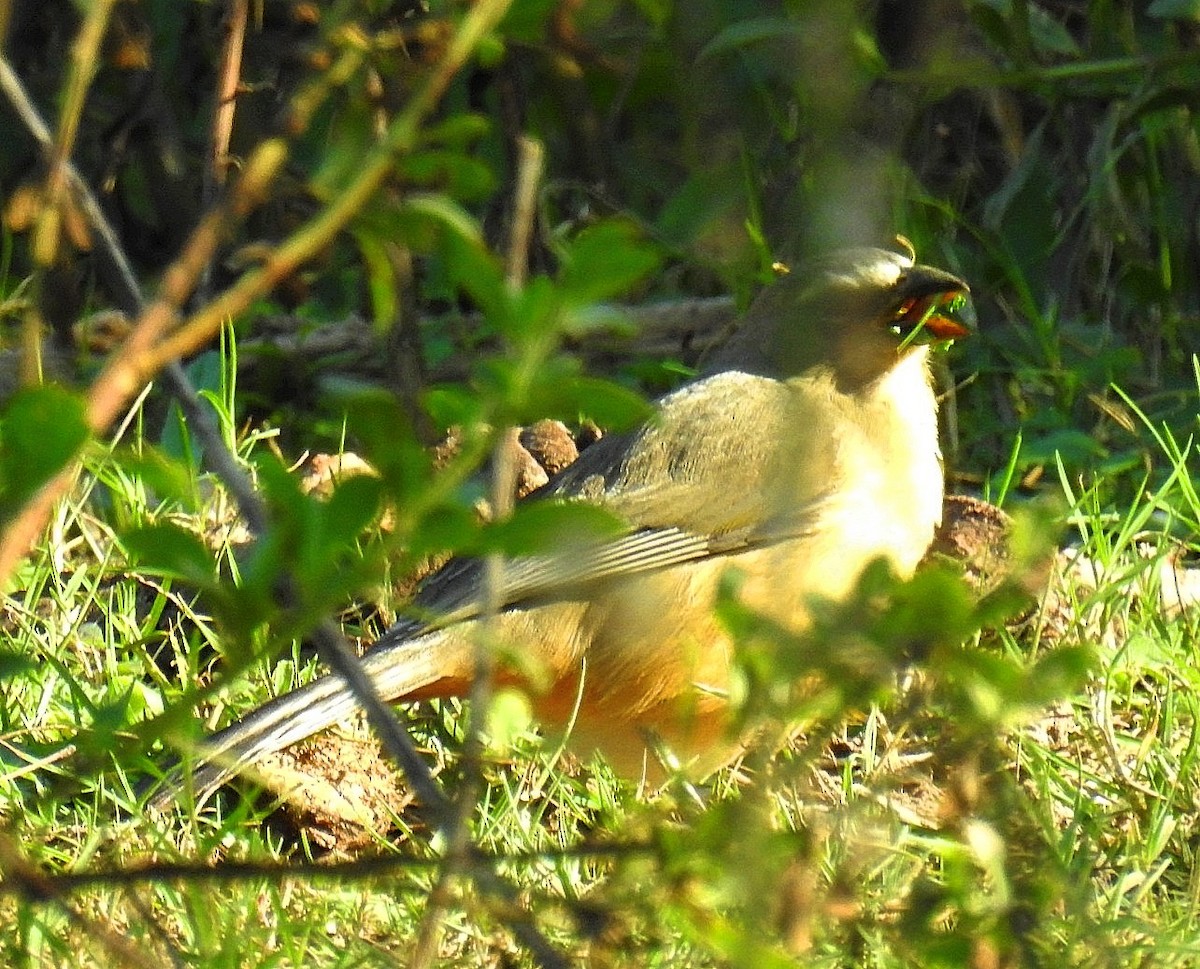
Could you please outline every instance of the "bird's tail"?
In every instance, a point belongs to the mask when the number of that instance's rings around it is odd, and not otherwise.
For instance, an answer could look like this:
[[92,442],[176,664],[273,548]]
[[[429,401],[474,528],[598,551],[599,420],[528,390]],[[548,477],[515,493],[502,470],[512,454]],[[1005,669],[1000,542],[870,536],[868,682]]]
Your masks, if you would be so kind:
[[[194,769],[189,779],[181,767],[169,774],[149,804],[165,809],[185,787],[193,790],[198,801],[206,798],[230,778],[262,758],[309,737],[341,721],[359,709],[359,701],[340,676],[328,674],[307,685],[263,705],[243,719],[206,739],[199,750],[200,766]],[[470,648],[448,630],[435,630],[413,639],[381,643],[366,653],[361,661],[378,694],[385,699],[397,701],[455,695],[469,679]]]

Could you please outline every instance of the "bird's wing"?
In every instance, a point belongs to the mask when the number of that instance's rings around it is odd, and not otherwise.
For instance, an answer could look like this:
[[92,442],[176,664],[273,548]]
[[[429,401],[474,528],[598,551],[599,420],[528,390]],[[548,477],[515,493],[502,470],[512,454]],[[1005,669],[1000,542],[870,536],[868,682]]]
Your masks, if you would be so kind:
[[[506,609],[531,602],[574,597],[593,583],[706,558],[714,554],[714,542],[709,538],[673,528],[640,530],[609,540],[576,545],[569,554],[557,553],[505,560],[501,577],[501,609]],[[484,574],[482,559],[456,559],[433,576],[422,588],[414,605],[417,618],[403,620],[388,630],[384,638],[389,641],[403,640],[430,628],[437,628],[478,617],[482,613]]]
[[594,501],[637,528],[674,528],[704,536],[742,536],[763,541],[771,530],[794,533],[837,488],[839,405],[830,379],[817,374],[787,381],[728,370],[686,386],[661,401],[656,419],[629,435],[601,439],[542,489],[543,493]]
[[[579,595],[592,584],[742,551],[798,537],[810,531],[828,497],[828,475],[810,473],[808,466],[827,465],[833,458],[822,449],[833,447],[810,406],[801,407],[809,426],[794,427],[795,388],[768,378],[728,371],[695,383],[663,399],[658,420],[628,434],[604,437],[548,483],[533,500],[583,500],[599,504],[630,523],[630,532],[612,539],[587,543],[564,541],[561,551],[505,561],[501,577],[500,609]],[[425,583],[414,604],[414,618],[402,620],[385,634],[382,641],[397,642],[433,628],[478,617],[482,611],[483,565],[478,559],[454,559]],[[780,494],[770,491],[781,478],[793,485]],[[779,448],[779,441],[799,441],[800,446]],[[704,438],[693,437],[699,427]]]
[[[786,533],[776,530],[758,535],[747,528],[717,536],[697,535],[674,527],[644,529],[604,542],[574,548],[571,553],[524,557],[506,561],[502,572],[500,606],[502,610],[537,602],[583,596],[590,585],[739,552],[798,537],[808,530],[798,521],[795,530]],[[480,559],[461,559],[434,575],[422,589],[415,604],[419,618],[403,619],[389,629],[376,645],[403,641],[426,631],[479,617],[483,611],[484,567]]]

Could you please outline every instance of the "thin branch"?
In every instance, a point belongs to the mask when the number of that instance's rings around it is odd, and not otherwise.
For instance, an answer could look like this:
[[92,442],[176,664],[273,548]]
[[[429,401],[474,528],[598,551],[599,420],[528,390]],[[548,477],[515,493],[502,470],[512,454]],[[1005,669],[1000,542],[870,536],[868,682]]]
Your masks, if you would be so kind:
[[[272,142],[261,152],[228,200],[211,211],[192,234],[187,248],[165,274],[158,299],[148,307],[119,241],[85,180],[68,161],[62,171],[97,233],[99,255],[110,263],[118,292],[114,295],[125,312],[141,321],[89,392],[89,421],[97,434],[109,425],[124,397],[124,389],[140,382],[122,367],[141,346],[153,345],[155,338],[167,329],[203,267],[207,265],[229,223],[247,212],[257,197],[262,194],[285,157],[279,142]],[[313,630],[313,639],[326,663],[346,679],[380,736],[385,748],[405,773],[414,790],[436,817],[448,816],[447,803],[390,707],[377,695],[344,637],[328,620]],[[168,360],[164,369],[191,426],[206,442],[206,461],[231,490],[251,528],[261,535],[269,526],[268,514],[249,477],[228,449],[177,360]],[[39,535],[54,503],[73,483],[78,468],[72,465],[50,481],[0,537],[0,576],[8,575]],[[52,145],[51,134],[8,62],[0,58],[0,87],[35,138],[47,149]],[[280,582],[279,599],[285,608],[296,605],[295,582],[287,575]]]
[[228,155],[236,106],[236,97],[239,85],[245,32],[248,16],[249,0],[228,0],[228,8],[223,19],[224,40],[217,76],[214,109],[204,175],[205,179],[202,202],[206,208],[215,202],[221,188],[225,185],[229,159]]
[[[249,0],[227,0],[227,9],[222,21],[224,36],[214,98],[213,114],[203,175],[201,207],[208,210],[215,203],[226,183],[229,161],[229,149],[236,106],[236,99],[240,78],[245,31],[248,18]],[[205,268],[197,292],[205,298],[211,285],[212,263]]]
[[[398,854],[329,861],[306,861],[278,863],[226,860],[216,864],[157,862],[94,870],[50,872],[32,868],[18,856],[18,863],[27,867],[15,869],[20,877],[0,879],[0,896],[17,895],[42,900],[99,887],[131,887],[163,882],[208,882],[227,883],[258,879],[282,883],[297,878],[349,880],[392,874],[401,871],[423,871],[444,863],[439,856],[416,857]],[[581,859],[615,859],[653,854],[657,847],[650,839],[624,842],[586,843],[552,850],[503,853],[489,853],[473,849],[470,856],[470,865],[491,869],[501,865],[542,865]],[[0,862],[7,877],[11,856],[5,856]]]
[[[494,639],[496,619],[503,605],[504,556],[494,553],[484,559],[483,606],[475,644],[474,673],[468,703],[468,726],[463,750],[464,780],[456,796],[455,809],[448,819],[446,862],[432,891],[420,925],[411,960],[412,969],[423,969],[434,962],[441,933],[441,914],[449,901],[451,883],[467,866],[470,844],[470,818],[481,787],[486,718],[494,687]],[[541,144],[527,137],[520,140],[512,230],[506,262],[507,284],[512,290],[519,290],[526,280],[528,247],[536,214],[537,187],[542,175],[544,156]],[[497,435],[493,452],[490,496],[493,521],[511,517],[515,489],[514,434],[506,431]],[[548,947],[531,922],[513,920],[510,924],[543,965],[555,965],[558,954]],[[516,904],[515,891],[492,871],[474,871],[472,876],[490,893]]]
[[[618,323],[611,328],[592,327],[569,344],[589,372],[600,371],[636,356],[660,359],[681,356],[691,361],[722,341],[737,317],[733,298],[722,296],[675,299],[637,305],[615,305],[610,308]],[[287,315],[265,317],[259,335],[240,341],[239,372],[252,377],[264,352],[272,361],[281,357],[291,366],[320,363],[323,372],[348,373],[359,379],[387,381],[390,363],[376,326],[370,321],[354,315],[305,331]],[[453,354],[429,368],[427,378],[434,382],[457,382],[467,378],[472,354],[495,350],[494,344],[473,339],[480,330],[477,314],[451,314],[420,318],[415,325],[451,335],[470,334],[472,351]]]
[[58,249],[64,200],[68,185],[67,167],[71,158],[88,89],[96,72],[100,49],[115,0],[99,0],[89,6],[88,13],[73,44],[58,124],[58,133],[50,151],[44,202],[34,231],[33,250],[35,260],[40,267],[48,267],[54,263]]
[[509,286],[517,290],[524,285],[528,272],[530,243],[537,220],[537,207],[538,191],[544,168],[544,148],[540,142],[527,136],[518,138],[517,176],[510,236],[506,262],[506,273]]
[[115,964],[151,968],[161,964],[159,960],[150,958],[133,944],[131,940],[119,934],[109,925],[92,918],[71,905],[65,896],[68,889],[53,875],[43,872],[26,859],[18,841],[6,833],[0,833],[0,892],[23,897],[29,900],[54,906],[70,921],[79,927],[84,938],[95,940],[108,951]]
[[[330,619],[323,619],[309,634],[322,660],[344,681],[359,703],[389,756],[402,770],[408,782],[437,827],[444,827],[451,813],[449,803],[434,779],[428,765],[417,753],[407,732],[401,723],[396,712],[381,696],[356,655],[337,626]],[[286,597],[292,596],[290,588],[282,594]]]
[[[209,411],[200,401],[178,362],[172,362],[166,369],[166,375],[193,431],[204,441],[206,461],[234,496],[251,528],[260,533],[265,529],[266,513],[249,477],[228,449],[213,422]],[[129,318],[139,317],[145,310],[145,299],[122,245],[89,185],[73,164],[67,161],[63,169],[70,191],[89,222],[95,237],[97,257],[107,263],[106,281],[117,305]],[[0,88],[27,128],[45,152],[53,147],[51,133],[6,60],[0,60]]]

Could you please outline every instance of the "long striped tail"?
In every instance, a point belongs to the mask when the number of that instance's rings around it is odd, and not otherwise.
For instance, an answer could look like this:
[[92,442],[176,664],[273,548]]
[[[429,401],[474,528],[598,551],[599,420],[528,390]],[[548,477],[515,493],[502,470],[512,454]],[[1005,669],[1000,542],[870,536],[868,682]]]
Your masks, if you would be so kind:
[[[280,751],[342,721],[360,708],[357,699],[339,676],[327,674],[307,685],[266,703],[241,720],[206,739],[199,750],[201,765],[192,772],[190,785],[181,768],[168,775],[149,804],[162,810],[171,804],[185,787],[191,787],[200,802],[232,777],[267,755]],[[449,630],[435,630],[413,639],[389,642],[385,639],[365,654],[361,661],[377,692],[385,699],[397,701],[455,694],[449,685],[466,682],[465,669],[469,669],[470,649]],[[437,688],[445,680],[445,688]]]

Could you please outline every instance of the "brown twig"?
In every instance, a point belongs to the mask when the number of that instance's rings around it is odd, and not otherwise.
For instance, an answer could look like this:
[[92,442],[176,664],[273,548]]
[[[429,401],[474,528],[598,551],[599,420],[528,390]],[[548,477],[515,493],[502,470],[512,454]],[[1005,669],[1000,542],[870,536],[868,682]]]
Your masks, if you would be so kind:
[[[127,340],[89,390],[86,417],[94,433],[103,432],[132,395],[154,374],[145,359],[176,322],[178,313],[230,225],[240,220],[261,198],[286,157],[286,146],[277,138],[260,145],[235,188],[222,203],[210,211],[193,232],[184,250],[164,275],[158,296],[147,306],[118,241],[85,183],[68,161],[63,169],[100,237],[102,254],[113,264],[122,292],[119,297],[127,312],[138,320]],[[388,750],[409,778],[410,782],[434,815],[447,816],[445,800],[390,709],[363,674],[355,656],[331,622],[324,622],[313,630],[314,641],[329,666],[348,680]],[[37,539],[56,499],[70,487],[78,468],[72,464],[49,481],[0,536],[0,581],[7,577]],[[45,147],[51,144],[50,134],[8,63],[0,59],[0,86],[31,132]],[[209,452],[214,457],[225,456],[222,470],[236,486],[243,513],[260,533],[266,528],[266,511],[233,457],[220,448]],[[174,379],[182,404],[206,422],[207,417],[173,357],[161,360]],[[285,606],[294,599],[293,584],[285,578],[279,592]],[[329,88],[307,89],[302,114],[313,111],[315,92]],[[358,58],[343,58],[338,62],[344,70]]]
[[[610,329],[592,328],[569,344],[589,372],[603,372],[616,363],[640,356],[658,360],[679,356],[689,363],[722,340],[735,318],[736,308],[731,297],[691,297],[637,305],[622,305],[611,307],[624,325]],[[347,373],[358,379],[389,381],[390,357],[385,353],[378,328],[370,321],[353,315],[306,331],[288,315],[265,317],[253,336],[239,342],[239,370],[252,378],[264,353],[271,359],[283,358],[289,365],[320,364],[321,373]],[[415,322],[417,328],[429,326],[440,332],[466,335],[472,340],[470,353],[454,353],[429,368],[427,378],[435,383],[465,380],[472,354],[493,350],[495,345],[473,339],[481,328],[476,314],[454,314],[443,317],[426,317]]]
[[[282,882],[297,878],[355,879],[394,874],[403,871],[425,871],[444,862],[436,855],[422,857],[394,854],[367,856],[345,860],[308,861],[269,863],[251,861],[225,860],[216,864],[198,863],[153,862],[103,869],[48,872],[33,868],[17,854],[17,877],[0,880],[0,896],[20,895],[40,900],[47,900],[98,887],[131,887],[164,882],[233,882],[254,879]],[[501,865],[545,865],[568,860],[591,859],[607,860],[654,853],[655,843],[646,839],[606,843],[585,843],[556,849],[505,853],[487,853],[474,849],[469,857],[471,865],[492,869]],[[0,868],[8,874],[7,866],[12,853],[0,858]]]
[[248,16],[249,0],[228,0],[228,8],[223,20],[224,41],[217,76],[214,110],[210,134],[208,155],[206,161],[203,203],[206,208],[214,203],[220,190],[226,183],[228,156],[240,77],[245,32]]
[[[423,969],[434,961],[441,932],[441,913],[448,901],[450,884],[468,866],[470,843],[469,820],[481,786],[486,717],[494,689],[494,622],[503,605],[503,555],[489,554],[484,561],[483,606],[475,648],[475,666],[468,707],[468,726],[463,752],[464,778],[445,832],[447,843],[446,859],[422,919],[411,960],[414,969]],[[510,289],[519,290],[527,276],[529,242],[536,217],[537,188],[541,178],[544,156],[542,145],[529,137],[520,138],[512,230],[506,261],[506,279]],[[515,486],[514,443],[510,434],[504,431],[496,436],[492,459],[491,498],[493,520],[502,520],[512,514]],[[471,875],[489,892],[515,902],[511,888],[490,871],[474,870]]]
[[[227,318],[235,316],[333,240],[376,193],[391,172],[396,155],[413,149],[421,123],[482,37],[501,17],[512,0],[481,0],[467,14],[435,70],[404,111],[390,126],[384,143],[369,155],[361,173],[330,205],[278,247],[265,264],[243,275],[235,284],[180,325],[178,314],[211,260],[224,233],[256,206],[288,155],[283,140],[268,140],[259,146],[232,192],[200,221],[182,252],[165,274],[156,300],[142,308],[129,337],[90,389],[85,417],[96,433],[105,429],[134,393],[157,372],[210,340]],[[336,629],[328,621],[317,628],[315,638],[323,658],[344,678],[366,710],[368,717],[445,832],[466,831],[466,815],[456,827],[437,786],[420,782],[429,775]],[[6,578],[36,539],[55,500],[68,488],[75,466],[64,469],[30,502],[0,538],[0,581]],[[541,965],[554,967],[566,964],[527,916],[507,920],[515,934]],[[493,871],[472,867],[472,875],[485,891],[515,905],[517,891]],[[453,854],[466,857],[470,844],[461,834],[462,850]],[[472,800],[463,798],[464,811],[471,811]],[[388,741],[399,735],[398,750]],[[286,582],[282,598],[291,596]]]
[[[72,46],[56,133],[47,150],[47,172],[43,198],[33,229],[31,250],[36,271],[33,278],[34,291],[40,294],[48,272],[58,261],[60,241],[67,212],[67,169],[75,142],[88,88],[95,73],[100,47],[114,0],[105,0],[91,5]],[[21,379],[24,384],[40,383],[42,378],[43,319],[39,311],[32,307],[23,317]],[[43,302],[38,297],[35,306]]]
[[101,0],[92,4],[73,45],[56,136],[50,153],[45,195],[41,211],[34,231],[33,252],[36,263],[43,268],[53,264],[57,255],[62,213],[68,185],[67,167],[71,158],[88,89],[95,74],[100,48],[115,0]]
[[[92,430],[103,431],[126,402],[162,368],[207,344],[227,320],[241,314],[247,307],[333,241],[337,234],[368,204],[391,171],[396,155],[414,148],[421,124],[486,32],[500,19],[512,0],[480,0],[466,16],[435,69],[402,114],[394,120],[383,144],[370,153],[358,177],[328,206],[281,244],[265,264],[246,273],[232,286],[179,325],[177,315],[230,223],[243,217],[258,200],[287,157],[287,145],[280,139],[270,139],[259,145],[226,203],[202,218],[181,254],[165,273],[159,295],[138,318],[125,344],[118,350],[89,392],[86,418]],[[0,537],[0,585],[4,582],[37,538],[55,500],[67,490],[76,471],[73,466],[59,473],[40,490]]]
[[[231,136],[236,107],[236,99],[240,78],[245,31],[248,18],[249,0],[227,0],[227,9],[222,21],[224,36],[218,70],[208,148],[203,174],[202,197],[202,209],[207,210],[215,204],[227,180]],[[211,279],[211,263],[205,269],[198,291],[203,295],[208,291]]]
[[42,871],[27,860],[19,843],[6,833],[0,834],[0,890],[21,896],[32,902],[52,905],[64,914],[67,919],[79,926],[84,938],[93,939],[106,949],[114,959],[115,964],[150,968],[161,964],[135,947],[130,940],[116,933],[111,927],[88,916],[69,903],[65,896],[66,890],[56,876]]

